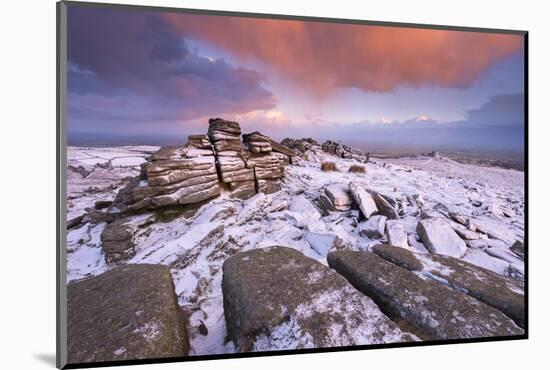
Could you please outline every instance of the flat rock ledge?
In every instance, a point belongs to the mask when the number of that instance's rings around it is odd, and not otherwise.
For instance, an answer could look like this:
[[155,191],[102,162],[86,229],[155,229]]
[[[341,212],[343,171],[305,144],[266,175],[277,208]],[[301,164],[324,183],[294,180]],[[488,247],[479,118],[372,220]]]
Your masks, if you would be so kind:
[[389,318],[385,316],[371,299],[357,291],[339,274],[318,262],[293,249],[279,246],[265,248],[237,253],[224,261],[222,286],[225,318],[229,337],[241,352],[342,346],[413,341],[416,337],[403,332]]
[[68,284],[67,301],[68,360],[69,364],[111,361],[179,357],[187,355],[189,347],[185,325],[186,320],[178,305],[170,272],[167,267],[160,265],[141,264],[120,266],[102,274]]
[[432,254],[417,254],[403,248],[385,245],[377,245],[371,250],[381,257],[397,265],[412,271],[418,271],[425,275],[454,289],[465,293],[502,312],[512,319],[521,327],[525,327],[524,287],[518,282],[464,261],[448,256]]
[[431,279],[419,276],[408,270],[392,263],[372,252],[337,251],[328,254],[327,259],[329,265],[345,277],[352,285],[375,301],[386,314],[405,328],[425,340],[440,340],[522,335],[524,331],[504,314],[470,296],[452,289]]

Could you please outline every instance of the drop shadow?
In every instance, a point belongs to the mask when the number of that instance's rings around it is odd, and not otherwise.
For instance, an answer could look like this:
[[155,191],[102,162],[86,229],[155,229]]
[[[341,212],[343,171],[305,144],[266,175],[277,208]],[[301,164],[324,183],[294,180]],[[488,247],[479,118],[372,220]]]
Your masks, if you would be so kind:
[[38,360],[47,365],[54,367],[56,367],[56,355],[54,354],[49,353],[47,354],[41,353],[43,354],[34,354],[34,357]]

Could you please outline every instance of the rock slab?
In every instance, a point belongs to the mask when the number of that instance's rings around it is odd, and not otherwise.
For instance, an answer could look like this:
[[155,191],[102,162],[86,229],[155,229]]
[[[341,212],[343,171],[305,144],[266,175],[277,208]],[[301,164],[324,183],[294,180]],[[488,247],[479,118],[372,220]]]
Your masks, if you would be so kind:
[[328,254],[327,259],[329,265],[344,276],[359,290],[374,300],[387,315],[397,320],[402,320],[408,328],[424,339],[439,340],[521,335],[524,331],[504,314],[497,310],[469,296],[429,279],[423,279],[412,272],[385,260],[376,254],[369,252],[337,251]]
[[373,247],[372,251],[388,261],[412,271],[421,271],[427,276],[439,282],[443,282],[454,289],[461,291],[502,312],[512,319],[521,327],[525,327],[525,303],[523,287],[516,281],[512,280],[481,267],[476,266],[465,261],[448,256],[431,254],[431,255],[413,253],[407,250],[386,245],[378,245]]

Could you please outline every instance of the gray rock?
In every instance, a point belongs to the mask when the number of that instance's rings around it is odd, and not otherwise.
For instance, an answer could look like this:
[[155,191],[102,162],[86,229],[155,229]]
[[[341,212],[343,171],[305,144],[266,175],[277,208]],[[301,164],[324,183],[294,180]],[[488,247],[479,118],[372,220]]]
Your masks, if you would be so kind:
[[502,312],[515,321],[517,325],[523,328],[525,324],[525,313],[523,287],[516,281],[504,277],[500,275],[462,260],[442,255],[422,255],[416,254],[402,248],[397,248],[385,245],[378,245],[373,247],[372,251],[388,261],[412,271],[422,271],[427,276],[433,278],[439,282],[443,282],[454,289],[461,291]]
[[84,215],[80,215],[80,216],[75,217],[67,221],[67,224],[66,229],[69,230],[75,228],[80,225],[83,219]]
[[513,245],[511,246],[510,250],[515,254],[522,260],[524,260],[525,256],[525,254],[524,243],[520,241],[515,241]]
[[67,289],[67,316],[68,360],[69,364],[112,361],[179,357],[187,355],[189,346],[186,330],[186,320],[178,306],[170,271],[166,266],[149,264],[121,266],[97,276],[69,283]]
[[387,241],[390,245],[399,247],[408,248],[409,247],[408,240],[408,235],[404,227],[400,222],[394,220],[390,220],[385,223],[385,232]]
[[384,236],[385,228],[387,217],[382,215],[375,215],[370,217],[367,221],[364,222],[359,225],[359,233],[372,239],[379,239]]
[[438,218],[427,218],[419,221],[416,230],[427,249],[432,253],[443,254],[458,258],[463,256],[467,248],[465,243],[455,232],[445,220]]
[[352,196],[365,218],[368,219],[374,213],[378,212],[378,209],[371,195],[362,187],[358,183],[350,182],[349,186],[350,192]]
[[422,339],[429,340],[457,339],[520,335],[524,332],[509,318],[499,311],[469,296],[429,279],[425,280],[406,269],[385,260],[376,254],[367,252],[338,251],[329,253],[327,259],[329,265],[343,275],[359,290],[373,299],[386,314],[396,320],[401,320]]
[[398,219],[399,215],[397,209],[383,196],[379,193],[371,190],[368,191],[372,196],[375,203],[379,211],[379,213],[385,216],[389,219]]
[[135,245],[133,240],[135,231],[128,219],[120,219],[106,225],[106,226],[101,234],[100,238],[102,245],[102,249],[104,253],[106,262],[109,264],[115,264],[132,258],[135,254]]
[[225,260],[223,267],[223,275],[222,286],[226,324],[228,335],[240,351],[260,351],[282,349],[332,347],[336,346],[410,341],[412,337],[400,331],[394,323],[385,316],[371,300],[358,292],[340,275],[314,260],[293,249],[284,247],[271,247],[237,253]]

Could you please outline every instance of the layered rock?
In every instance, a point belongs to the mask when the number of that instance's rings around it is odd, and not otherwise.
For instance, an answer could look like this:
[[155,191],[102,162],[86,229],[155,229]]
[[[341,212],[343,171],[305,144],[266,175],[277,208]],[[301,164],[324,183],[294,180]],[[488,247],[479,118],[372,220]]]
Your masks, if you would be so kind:
[[312,348],[409,341],[413,339],[410,335],[404,333],[378,309],[372,300],[358,292],[341,276],[313,259],[306,257],[294,249],[283,247],[268,247],[234,254],[224,262],[222,286],[225,318],[228,335],[240,351],[255,351],[285,349]]
[[193,147],[200,149],[212,149],[212,145],[209,140],[208,135],[189,135],[187,145]]
[[372,251],[388,261],[412,271],[420,271],[425,275],[439,282],[443,282],[454,289],[465,293],[502,312],[512,319],[521,327],[525,327],[525,299],[522,285],[516,281],[504,277],[493,272],[459,259],[448,256],[440,255],[417,254],[402,248],[398,248],[385,245],[375,245]]
[[412,272],[390,262],[371,252],[336,251],[328,254],[327,259],[330,266],[340,273],[359,290],[373,299],[386,314],[395,319],[401,320],[422,339],[440,340],[522,335],[524,331],[504,314],[472,297],[430,279],[423,279]]
[[211,149],[200,149],[192,147],[164,147],[151,156],[150,160],[143,168],[141,177],[135,179],[117,194],[114,204],[121,212],[133,212],[156,209],[162,207],[193,204],[218,196],[221,191],[218,182],[218,178],[215,163],[215,158]]
[[266,136],[256,131],[252,133],[248,134],[243,134],[243,141],[247,146],[250,152],[255,154],[262,153],[269,153],[272,151],[271,140]]
[[218,118],[209,119],[208,136],[212,144],[215,151],[218,156],[234,156],[244,151],[244,149],[240,139],[241,131],[239,124],[236,122],[225,120]]
[[111,270],[100,275],[69,283],[67,289],[67,346],[68,360],[69,364],[112,361],[179,357],[187,355],[189,347],[186,329],[186,319],[178,306],[170,271],[164,265],[125,265]]

